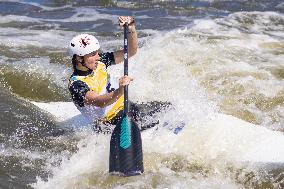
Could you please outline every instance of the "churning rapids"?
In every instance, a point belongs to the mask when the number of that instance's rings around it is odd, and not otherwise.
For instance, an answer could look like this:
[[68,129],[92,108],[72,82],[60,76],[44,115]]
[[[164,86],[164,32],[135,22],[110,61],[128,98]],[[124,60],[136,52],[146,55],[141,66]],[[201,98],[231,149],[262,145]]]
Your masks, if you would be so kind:
[[[284,3],[280,0],[265,1],[221,0],[167,1],[163,0],[129,1],[106,0],[102,1],[58,1],[32,0],[18,1],[0,1],[0,111],[0,188],[176,188],[210,189],[229,188],[284,188],[284,13]],[[85,32],[95,35],[100,41],[103,51],[113,51],[122,47],[123,39],[123,32],[117,25],[118,15],[131,15],[135,17],[139,40],[139,51],[130,61],[129,73],[135,78],[130,88],[130,99],[135,102],[167,101],[174,105],[169,111],[157,114],[160,122],[157,128],[143,133],[143,145],[145,173],[140,176],[125,178],[108,175],[109,135],[95,135],[89,124],[81,121],[75,108],[70,102],[71,98],[67,88],[68,78],[72,71],[69,58],[66,53],[69,40],[77,34]],[[118,65],[109,69],[117,78],[123,74],[122,66]],[[177,135],[172,132],[181,122],[185,125]]]

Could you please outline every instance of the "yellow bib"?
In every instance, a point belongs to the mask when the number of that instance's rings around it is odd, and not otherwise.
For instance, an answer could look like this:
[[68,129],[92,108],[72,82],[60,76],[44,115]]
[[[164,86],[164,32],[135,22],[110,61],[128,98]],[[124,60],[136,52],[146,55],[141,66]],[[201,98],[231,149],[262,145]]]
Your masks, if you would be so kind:
[[[90,89],[100,95],[106,94],[109,93],[111,88],[115,89],[117,88],[113,88],[109,74],[107,72],[105,64],[101,62],[99,62],[96,70],[93,71],[90,75],[84,76],[73,76],[70,80],[70,84],[75,81],[79,80],[85,83]],[[123,94],[117,101],[107,107],[101,108],[96,107],[96,109],[101,109],[103,115],[102,119],[109,121],[116,116],[119,111],[123,109],[124,105],[124,99]]]

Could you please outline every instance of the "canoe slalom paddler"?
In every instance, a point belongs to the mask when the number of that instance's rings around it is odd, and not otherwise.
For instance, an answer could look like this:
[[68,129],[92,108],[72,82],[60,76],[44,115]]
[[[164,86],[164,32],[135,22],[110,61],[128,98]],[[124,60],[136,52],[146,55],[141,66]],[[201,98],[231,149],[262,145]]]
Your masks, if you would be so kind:
[[[113,128],[120,120],[122,116],[124,107],[123,98],[124,90],[124,86],[129,85],[133,80],[133,78],[129,76],[123,76],[116,80],[109,74],[107,70],[110,66],[122,63],[124,59],[124,53],[122,49],[114,52],[101,52],[99,42],[95,36],[87,34],[81,34],[74,37],[69,44],[69,53],[72,59],[73,73],[69,80],[69,89],[74,103],[80,112],[87,118],[94,123],[94,130],[97,132],[110,132]],[[129,16],[119,16],[118,18],[119,26],[128,25],[128,54],[129,58],[133,56],[137,53],[137,33],[135,26],[134,18]],[[131,103],[129,109],[129,113],[135,120],[142,119],[143,116],[151,114],[160,110],[164,105],[157,102],[152,102],[140,105]],[[147,125],[142,128],[143,129],[154,126],[157,121],[154,122]]]

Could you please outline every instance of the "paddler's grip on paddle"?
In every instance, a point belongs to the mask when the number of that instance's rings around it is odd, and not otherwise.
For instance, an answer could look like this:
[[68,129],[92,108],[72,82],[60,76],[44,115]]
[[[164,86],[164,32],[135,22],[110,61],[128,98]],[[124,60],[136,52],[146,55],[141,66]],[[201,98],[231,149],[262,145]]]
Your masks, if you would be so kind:
[[123,87],[129,85],[133,80],[133,78],[129,76],[126,75],[122,76],[119,80],[119,87]]

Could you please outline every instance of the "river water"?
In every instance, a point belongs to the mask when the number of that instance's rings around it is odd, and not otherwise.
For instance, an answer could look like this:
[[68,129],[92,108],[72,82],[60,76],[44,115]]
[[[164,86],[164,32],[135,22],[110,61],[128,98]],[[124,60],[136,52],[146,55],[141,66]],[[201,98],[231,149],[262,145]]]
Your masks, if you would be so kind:
[[[137,102],[168,101],[174,105],[175,110],[161,114],[159,119],[174,123],[182,121],[189,125],[198,125],[210,115],[216,113],[228,114],[253,124],[283,133],[284,128],[284,3],[280,0],[265,1],[223,0],[181,0],[171,1],[163,0],[129,1],[104,0],[96,1],[14,0],[6,1],[0,0],[0,94],[1,98],[0,109],[0,188],[203,188],[284,188],[284,166],[277,166],[270,170],[259,170],[254,168],[239,166],[235,163],[229,162],[219,154],[210,159],[196,149],[196,154],[178,152],[193,148],[196,141],[190,142],[178,151],[163,147],[163,143],[154,147],[147,141],[144,148],[145,168],[146,172],[141,177],[121,178],[108,175],[108,137],[94,135],[89,128],[76,130],[61,125],[50,115],[33,106],[29,101],[46,102],[70,101],[67,85],[69,76],[72,72],[69,58],[66,52],[68,43],[73,36],[83,32],[95,35],[99,39],[103,51],[113,51],[122,48],[123,33],[116,22],[119,15],[130,15],[135,17],[139,40],[139,51],[130,61],[130,74],[135,78],[130,90],[130,99]],[[110,72],[119,77],[122,73],[122,65],[111,68]],[[163,137],[157,134],[156,138]],[[161,141],[168,139],[164,137]]]

